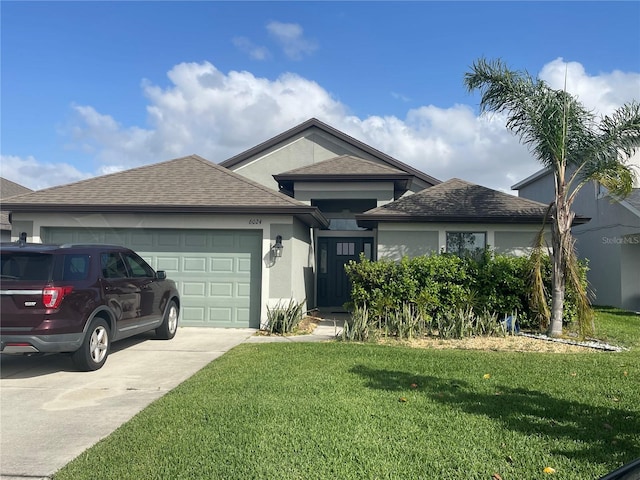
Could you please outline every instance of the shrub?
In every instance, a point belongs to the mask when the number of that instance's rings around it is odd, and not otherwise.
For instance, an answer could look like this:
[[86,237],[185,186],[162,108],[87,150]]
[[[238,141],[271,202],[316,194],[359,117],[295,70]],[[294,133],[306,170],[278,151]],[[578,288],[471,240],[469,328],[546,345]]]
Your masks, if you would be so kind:
[[[403,258],[399,263],[389,260],[371,261],[361,257],[359,262],[350,262],[344,267],[352,285],[352,310],[367,306],[367,325],[389,335],[401,336],[421,334],[436,325],[441,335],[458,335],[455,331],[475,335],[482,331],[497,333],[498,318],[517,313],[521,327],[532,328],[536,316],[530,307],[531,289],[530,283],[532,264],[529,258],[493,254],[489,249],[480,256],[463,258],[448,254]],[[565,323],[570,323],[578,318],[574,292],[568,286],[565,301]],[[551,292],[551,262],[547,255],[543,260],[542,274],[548,292]],[[586,282],[586,265],[581,265],[582,279]],[[463,314],[467,314],[468,320],[462,321]]]
[[291,333],[300,322],[302,318],[302,310],[304,302],[298,303],[292,298],[287,305],[280,302],[274,307],[272,308],[267,307],[267,329],[269,333],[282,334]]

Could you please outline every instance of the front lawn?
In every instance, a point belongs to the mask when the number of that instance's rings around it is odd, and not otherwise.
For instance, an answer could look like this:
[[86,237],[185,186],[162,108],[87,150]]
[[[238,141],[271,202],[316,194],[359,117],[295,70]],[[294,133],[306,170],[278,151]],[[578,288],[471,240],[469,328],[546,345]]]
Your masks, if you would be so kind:
[[[492,479],[536,479],[546,477],[542,470],[550,466],[558,479],[595,479],[640,455],[640,352],[637,347],[625,353],[596,352],[564,354],[437,350],[336,342],[243,344],[222,356],[58,472],[54,479],[426,479]],[[612,315],[610,322],[636,322],[626,345],[638,346],[638,317]],[[614,327],[609,339],[616,338]]]

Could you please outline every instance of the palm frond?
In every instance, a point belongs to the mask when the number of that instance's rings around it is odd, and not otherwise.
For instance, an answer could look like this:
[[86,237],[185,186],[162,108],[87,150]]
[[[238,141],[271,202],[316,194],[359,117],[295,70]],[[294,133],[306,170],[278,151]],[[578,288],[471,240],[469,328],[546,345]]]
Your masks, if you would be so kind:
[[594,323],[594,313],[589,299],[588,284],[581,276],[581,271],[575,248],[575,240],[571,239],[565,250],[566,265],[565,276],[568,286],[570,287],[575,298],[574,300],[577,308],[577,315],[578,329],[579,333],[582,338],[593,336],[595,328]]
[[568,159],[578,157],[577,152],[583,150],[593,134],[590,129],[593,123],[593,114],[585,109],[573,96],[561,90],[554,90],[542,80],[532,78],[528,73],[509,70],[501,60],[492,60],[481,59],[473,64],[471,71],[465,74],[465,85],[469,91],[479,90],[481,94],[480,106],[481,112],[493,111],[507,113],[506,127],[511,130],[543,165],[556,169],[559,163],[565,163]]
[[[531,264],[529,280],[530,289],[529,306],[539,324],[541,332],[548,327],[551,315],[547,302],[548,293],[545,287],[543,270],[544,266],[544,259],[548,251],[545,239],[545,222],[536,235],[533,246],[533,249],[529,259]],[[552,206],[550,206],[545,217],[546,218],[550,213]]]

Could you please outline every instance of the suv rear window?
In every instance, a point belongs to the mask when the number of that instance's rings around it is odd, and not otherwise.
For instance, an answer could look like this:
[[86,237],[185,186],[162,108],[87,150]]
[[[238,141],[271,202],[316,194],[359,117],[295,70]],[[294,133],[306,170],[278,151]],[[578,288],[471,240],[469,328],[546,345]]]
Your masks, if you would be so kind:
[[77,254],[55,255],[44,253],[22,252],[3,252],[0,259],[0,272],[3,279],[23,281],[43,282],[56,281],[74,281],[83,280],[88,277],[90,261],[89,254]]
[[1,254],[0,261],[0,272],[3,279],[8,279],[26,281],[48,282],[51,278],[54,256],[49,254],[22,252],[7,252]]

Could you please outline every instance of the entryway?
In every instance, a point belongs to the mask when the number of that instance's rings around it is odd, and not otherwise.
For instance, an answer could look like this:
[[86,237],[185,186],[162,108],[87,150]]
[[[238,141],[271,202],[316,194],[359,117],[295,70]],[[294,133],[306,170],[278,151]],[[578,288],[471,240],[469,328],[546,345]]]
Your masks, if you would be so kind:
[[317,241],[318,245],[317,252],[317,301],[319,307],[331,307],[342,308],[343,304],[350,300],[350,285],[344,267],[351,260],[358,261],[362,252],[367,259],[371,259],[373,250],[373,237],[319,237]]

